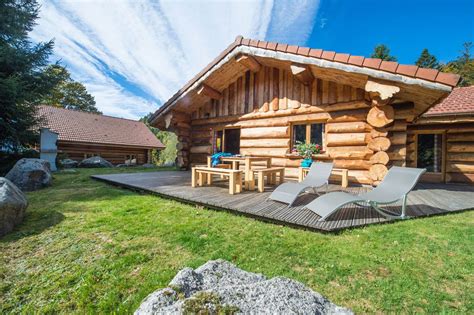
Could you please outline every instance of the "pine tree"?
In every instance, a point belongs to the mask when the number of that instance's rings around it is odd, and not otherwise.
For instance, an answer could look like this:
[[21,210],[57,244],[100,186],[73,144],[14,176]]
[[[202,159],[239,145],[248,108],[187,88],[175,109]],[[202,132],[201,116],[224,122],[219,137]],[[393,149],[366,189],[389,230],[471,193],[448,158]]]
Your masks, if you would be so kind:
[[383,44],[379,44],[374,48],[374,52],[372,53],[371,58],[378,58],[387,61],[397,61],[397,59],[395,56],[391,56],[390,54],[390,50],[387,46]]
[[445,72],[455,73],[460,75],[462,79],[459,85],[462,86],[467,86],[474,85],[474,58],[471,52],[473,46],[472,42],[467,42],[463,44],[463,49],[460,56],[459,56],[454,60],[445,65],[441,70]]
[[440,65],[436,57],[433,55],[429,53],[428,49],[425,48],[418,59],[415,64],[418,66],[423,68],[440,69]]
[[57,79],[49,77],[45,74],[44,70],[48,63],[48,59],[52,52],[53,46],[53,41],[34,44],[28,39],[28,34],[33,28],[38,17],[39,4],[34,0],[1,0],[0,5],[0,136],[0,149],[15,151],[34,142],[37,136],[33,127],[37,124],[36,111],[36,105],[43,95],[47,92],[57,83]]
[[88,93],[84,85],[73,80],[68,70],[65,67],[55,64],[48,67],[46,70],[47,75],[59,81],[57,85],[41,100],[43,104],[61,107],[68,109],[83,111],[87,112],[100,113],[96,106],[96,103],[93,96]]

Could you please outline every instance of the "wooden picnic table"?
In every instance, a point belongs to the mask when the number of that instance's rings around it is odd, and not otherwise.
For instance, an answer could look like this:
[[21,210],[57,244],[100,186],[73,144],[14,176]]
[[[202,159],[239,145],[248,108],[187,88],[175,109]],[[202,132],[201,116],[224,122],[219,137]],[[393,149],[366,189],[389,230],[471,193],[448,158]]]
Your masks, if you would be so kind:
[[[341,175],[341,187],[345,188],[348,187],[348,169],[336,168],[332,168],[332,173],[339,175]],[[298,182],[302,182],[304,178],[307,174],[309,172],[309,168],[307,167],[299,167],[299,171]]]
[[[240,164],[244,164],[244,179],[245,185],[243,186],[248,190],[255,186],[250,182],[253,180],[252,167],[252,162],[259,162],[263,161],[266,162],[266,167],[269,168],[271,167],[271,157],[267,157],[245,156],[239,156],[241,157],[235,156],[237,157],[222,157],[219,159],[223,162],[232,162],[232,169],[238,170]],[[208,155],[207,162],[208,167],[211,167],[211,157]]]

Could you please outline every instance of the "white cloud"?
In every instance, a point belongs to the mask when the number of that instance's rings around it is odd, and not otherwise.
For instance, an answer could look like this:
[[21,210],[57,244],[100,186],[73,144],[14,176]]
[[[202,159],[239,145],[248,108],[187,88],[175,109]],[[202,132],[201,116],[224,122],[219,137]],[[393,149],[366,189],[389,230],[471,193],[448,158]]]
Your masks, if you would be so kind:
[[55,56],[63,61],[71,71],[74,78],[84,83],[90,92],[95,96],[98,108],[106,114],[130,118],[136,118],[155,110],[235,39],[236,35],[241,34],[247,37],[262,39],[269,37],[304,42],[310,34],[319,2],[302,1],[295,7],[292,2],[254,1],[171,1],[153,2],[149,1],[75,0],[49,1],[43,0],[38,24],[31,35],[36,42],[55,38]]

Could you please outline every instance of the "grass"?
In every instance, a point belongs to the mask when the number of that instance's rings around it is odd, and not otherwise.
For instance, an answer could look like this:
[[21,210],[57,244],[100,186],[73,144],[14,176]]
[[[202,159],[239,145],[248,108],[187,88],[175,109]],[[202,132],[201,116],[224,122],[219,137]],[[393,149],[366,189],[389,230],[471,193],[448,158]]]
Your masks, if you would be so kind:
[[178,270],[186,266],[196,267],[211,259],[223,258],[233,262],[245,270],[262,273],[269,277],[284,276],[296,279],[341,305],[352,308],[355,312],[376,312],[473,313],[474,289],[473,247],[474,241],[474,212],[470,211],[456,214],[413,220],[346,231],[336,235],[315,233],[266,223],[228,213],[204,209],[157,197],[117,188],[89,178],[93,173],[126,172],[131,170],[116,169],[112,170],[82,170],[78,173],[60,173],[55,175],[53,187],[27,194],[30,204],[25,222],[14,232],[0,239],[0,313],[129,313],[135,310],[143,298],[156,289],[165,287]]

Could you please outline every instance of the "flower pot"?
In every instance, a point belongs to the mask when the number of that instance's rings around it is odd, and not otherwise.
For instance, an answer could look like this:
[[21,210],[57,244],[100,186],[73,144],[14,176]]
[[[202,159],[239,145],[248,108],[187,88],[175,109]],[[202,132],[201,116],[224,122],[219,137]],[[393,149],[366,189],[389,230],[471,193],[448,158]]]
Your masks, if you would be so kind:
[[301,166],[304,167],[310,167],[313,161],[311,160],[313,159],[303,159],[301,162]]

